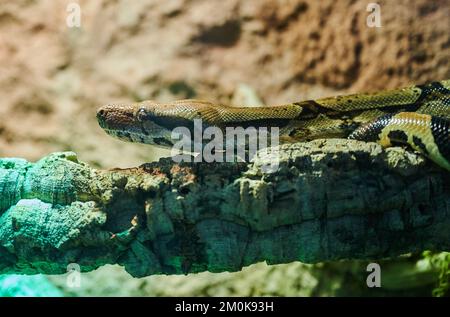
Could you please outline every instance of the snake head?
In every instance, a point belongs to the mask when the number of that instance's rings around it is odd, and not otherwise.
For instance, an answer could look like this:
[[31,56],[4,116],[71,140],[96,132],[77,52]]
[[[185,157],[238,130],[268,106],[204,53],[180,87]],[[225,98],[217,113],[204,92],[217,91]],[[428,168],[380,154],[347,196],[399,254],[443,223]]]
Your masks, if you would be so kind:
[[154,115],[155,107],[151,107],[149,102],[137,104],[111,104],[103,106],[97,110],[97,119],[99,124],[106,133],[123,141],[149,144],[161,146],[165,147],[169,147],[173,145],[170,137],[172,132],[166,128],[159,125],[151,119]]
[[192,101],[183,103],[178,101],[171,103],[163,104],[152,101],[144,101],[144,102],[133,104],[111,104],[101,107],[97,112],[97,119],[100,126],[110,135],[125,141],[143,143],[167,147],[172,147],[176,140],[172,140],[172,132],[175,128],[182,127],[186,128],[192,132],[194,128],[193,119],[202,115],[199,112],[199,106]]

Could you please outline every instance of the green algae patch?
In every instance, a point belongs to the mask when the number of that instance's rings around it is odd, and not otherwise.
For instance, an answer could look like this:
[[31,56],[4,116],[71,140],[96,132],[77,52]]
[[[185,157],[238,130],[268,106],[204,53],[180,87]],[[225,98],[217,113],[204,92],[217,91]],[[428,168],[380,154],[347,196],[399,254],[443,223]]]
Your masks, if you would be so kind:
[[[79,198],[94,197],[94,194],[87,195],[90,191],[89,177],[91,172],[90,168],[77,160],[75,154],[71,152],[65,153],[53,153],[35,163],[30,163],[22,159],[9,158],[0,160],[0,241],[0,255],[14,264],[14,271],[27,274],[32,274],[42,272],[50,274],[65,273],[68,263],[81,263],[83,270],[89,271],[109,262],[113,262],[117,255],[111,255],[111,259],[99,254],[115,253],[107,250],[112,244],[110,240],[110,233],[102,229],[106,221],[106,215],[101,209],[97,208],[95,201]],[[12,270],[5,267],[0,265],[0,272],[7,272]]]
[[28,169],[32,164],[23,159],[11,158],[4,159],[0,159],[0,214],[7,209],[16,203],[21,199],[22,193],[22,187],[25,180],[25,175]]

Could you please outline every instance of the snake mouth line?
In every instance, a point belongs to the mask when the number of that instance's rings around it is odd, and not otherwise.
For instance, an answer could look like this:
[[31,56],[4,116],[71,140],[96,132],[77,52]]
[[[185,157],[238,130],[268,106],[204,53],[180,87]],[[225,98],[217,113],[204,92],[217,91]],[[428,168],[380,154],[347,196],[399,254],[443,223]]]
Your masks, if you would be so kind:
[[127,131],[120,131],[115,129],[103,128],[106,133],[119,139],[123,141],[131,142],[135,142],[147,144],[151,144],[167,148],[173,146],[174,144],[172,141],[162,137],[152,137],[141,132]]
[[141,133],[132,131],[127,131],[115,129],[107,128],[103,127],[104,131],[108,134],[117,138],[122,139],[129,141],[136,142],[146,143],[145,141],[148,139],[153,139]]

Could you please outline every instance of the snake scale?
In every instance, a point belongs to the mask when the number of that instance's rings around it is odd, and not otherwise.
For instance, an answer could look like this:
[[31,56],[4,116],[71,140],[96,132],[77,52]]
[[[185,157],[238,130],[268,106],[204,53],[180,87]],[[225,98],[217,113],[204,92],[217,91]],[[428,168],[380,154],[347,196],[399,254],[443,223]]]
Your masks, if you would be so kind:
[[370,142],[377,142],[385,147],[397,145],[407,145],[424,155],[443,168],[450,171],[450,80],[372,93],[362,93],[311,100],[307,100],[278,106],[238,107],[216,104],[206,101],[189,99],[165,103],[147,101],[131,104],[111,104],[101,107],[96,114],[100,125],[107,133],[122,140],[171,147],[174,141],[170,138],[172,130],[177,127],[185,127],[192,131],[194,119],[202,119],[203,127],[214,126],[223,129],[227,127],[279,127],[281,143],[305,141],[321,138],[347,138]]

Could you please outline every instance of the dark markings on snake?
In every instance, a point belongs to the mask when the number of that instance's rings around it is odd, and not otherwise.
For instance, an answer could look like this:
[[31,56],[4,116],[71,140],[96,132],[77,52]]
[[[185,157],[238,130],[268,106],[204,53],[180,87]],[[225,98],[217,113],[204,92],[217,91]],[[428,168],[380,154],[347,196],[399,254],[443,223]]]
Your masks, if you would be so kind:
[[353,139],[369,142],[377,142],[381,133],[385,127],[389,125],[394,114],[388,114],[380,117],[371,123],[365,125],[359,128],[352,133],[348,138]]
[[188,129],[190,131],[191,135],[194,135],[194,124],[193,120],[186,119],[178,117],[160,116],[153,115],[148,113],[144,119],[152,122],[168,130],[174,130],[175,128],[184,127]]
[[435,94],[439,94],[440,93],[445,95],[450,94],[450,90],[444,87],[441,83],[437,82],[433,82],[428,84],[422,85],[417,85],[417,87],[421,89],[421,93],[419,97],[414,104],[419,106],[423,103],[428,99],[432,99],[433,98]]
[[224,125],[226,127],[232,127],[234,128],[241,127],[245,129],[251,127],[253,127],[257,129],[261,127],[265,127],[270,128],[275,127],[279,127],[280,129],[287,126],[291,121],[291,119],[277,118],[269,118],[265,119],[258,119],[245,121],[235,122],[225,122]]
[[446,160],[450,160],[450,120],[439,117],[432,116],[431,121],[431,129],[434,139],[435,143],[439,150]]
[[152,140],[156,143],[155,144],[163,146],[173,146],[173,143],[163,138],[155,138]]
[[430,154],[429,153],[425,145],[419,137],[415,136],[413,136],[413,141],[414,145],[415,145],[426,155]]
[[403,144],[407,143],[408,139],[408,138],[407,134],[403,131],[399,130],[393,130],[388,133],[388,136],[391,141],[392,144],[397,143]]

